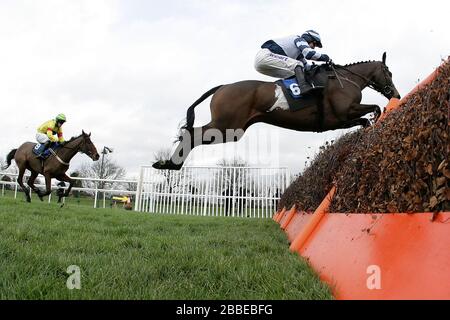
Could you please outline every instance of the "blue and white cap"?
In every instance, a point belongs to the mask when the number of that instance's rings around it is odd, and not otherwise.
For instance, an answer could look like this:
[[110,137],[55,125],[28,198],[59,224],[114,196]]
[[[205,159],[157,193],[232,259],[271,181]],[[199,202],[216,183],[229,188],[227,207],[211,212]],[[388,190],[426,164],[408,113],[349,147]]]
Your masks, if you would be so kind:
[[315,42],[318,47],[321,48],[322,48],[322,46],[321,37],[319,33],[313,30],[307,30],[302,36],[308,43],[311,42]]

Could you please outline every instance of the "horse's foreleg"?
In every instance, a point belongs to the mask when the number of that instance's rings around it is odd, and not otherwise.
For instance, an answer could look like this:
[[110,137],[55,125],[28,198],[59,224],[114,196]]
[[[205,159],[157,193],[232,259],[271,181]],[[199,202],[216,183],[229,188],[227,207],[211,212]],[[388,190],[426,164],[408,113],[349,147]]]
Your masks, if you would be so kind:
[[23,182],[24,172],[25,174],[25,168],[20,167],[19,170],[18,179],[17,181],[19,185],[24,192],[26,197],[26,201],[29,202],[31,202],[30,189],[25,186]]
[[365,128],[370,126],[371,124],[369,120],[365,118],[357,118],[359,119],[355,119],[345,122],[339,126],[339,129],[346,129],[351,128],[357,126],[361,126]]
[[48,174],[44,174],[45,180],[46,190],[43,194],[42,192],[41,195],[42,197],[47,196],[51,194],[51,176]]
[[57,180],[67,182],[69,183],[69,187],[68,188],[65,192],[63,196],[64,197],[68,197],[70,193],[75,181],[65,174],[57,178],[59,179]]
[[358,104],[352,104],[349,109],[348,114],[348,119],[355,119],[360,118],[369,113],[374,113],[375,115],[374,121],[376,122],[381,115],[381,110],[379,106],[378,105]]
[[43,200],[42,194],[41,192],[34,184],[35,181],[38,175],[38,173],[34,171],[32,171],[31,175],[28,181],[28,185],[39,197],[42,202]]

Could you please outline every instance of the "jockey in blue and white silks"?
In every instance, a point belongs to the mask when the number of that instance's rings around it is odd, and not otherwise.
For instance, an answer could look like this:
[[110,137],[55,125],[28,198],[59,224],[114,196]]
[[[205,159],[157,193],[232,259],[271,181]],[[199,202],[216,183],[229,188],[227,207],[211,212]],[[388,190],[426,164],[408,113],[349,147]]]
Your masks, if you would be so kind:
[[317,47],[322,48],[322,44],[320,34],[313,30],[307,30],[302,36],[294,35],[279,39],[275,39],[267,41],[263,44],[255,59],[255,67],[257,71],[265,75],[280,78],[287,78],[296,75],[302,95],[306,95],[312,88],[306,81],[304,75],[304,69],[308,70],[311,66],[306,60],[311,60],[327,62],[331,60],[329,56],[313,50]]

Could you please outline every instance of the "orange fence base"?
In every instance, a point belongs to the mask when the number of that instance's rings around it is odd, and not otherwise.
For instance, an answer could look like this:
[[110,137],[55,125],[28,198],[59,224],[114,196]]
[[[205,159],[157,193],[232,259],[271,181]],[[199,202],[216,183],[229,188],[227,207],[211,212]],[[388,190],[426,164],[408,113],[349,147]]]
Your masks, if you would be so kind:
[[[432,213],[404,214],[331,214],[327,213],[335,191],[334,187],[313,214],[294,212],[284,210],[276,215],[275,219],[285,231],[291,244],[291,250],[297,252],[307,259],[311,265],[332,288],[336,298],[341,299],[450,299],[450,213],[440,213],[435,221],[431,221]],[[431,83],[439,72],[438,69],[413,89],[403,100],[391,99],[379,121],[406,101],[410,95]]]
[[[298,251],[320,275],[321,279],[330,285],[336,298],[341,299],[450,299],[450,213],[440,213],[434,222],[431,222],[432,213],[418,214],[326,214]],[[288,226],[288,230],[295,227]],[[298,220],[293,219],[291,224]]]

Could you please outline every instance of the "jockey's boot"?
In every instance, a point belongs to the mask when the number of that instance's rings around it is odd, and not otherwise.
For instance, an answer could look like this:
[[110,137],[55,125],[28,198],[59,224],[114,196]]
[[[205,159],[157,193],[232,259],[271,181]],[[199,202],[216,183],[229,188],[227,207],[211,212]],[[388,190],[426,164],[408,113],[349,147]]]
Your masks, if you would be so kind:
[[312,86],[306,81],[304,72],[303,67],[299,66],[298,65],[295,69],[295,73],[301,93],[301,95],[306,95],[312,91]]
[[43,148],[39,155],[36,156],[37,159],[44,159],[44,154],[46,150],[47,150],[51,143],[51,141],[47,141],[43,146]]

